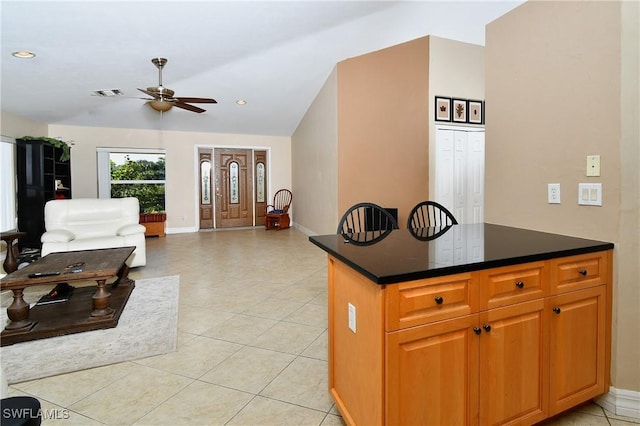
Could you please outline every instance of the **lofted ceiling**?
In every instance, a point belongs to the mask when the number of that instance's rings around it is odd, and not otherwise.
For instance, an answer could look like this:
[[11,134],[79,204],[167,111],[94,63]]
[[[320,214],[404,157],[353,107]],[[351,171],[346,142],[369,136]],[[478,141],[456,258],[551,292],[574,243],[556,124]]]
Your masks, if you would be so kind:
[[[289,136],[294,132],[298,124],[336,64],[343,60],[428,35],[484,45],[485,25],[517,6],[524,1],[141,1],[0,1],[1,55],[0,109],[11,114],[52,124],[87,126]],[[151,109],[142,98],[148,98],[136,89],[158,85],[158,71],[150,60],[155,57],[169,58],[163,72],[163,85],[175,91],[175,97],[215,98],[218,104],[195,104],[207,110],[200,114],[176,108],[162,114]],[[93,91],[119,89],[124,95],[116,97],[97,97]],[[34,59],[16,59],[10,53],[19,50],[34,51]],[[246,100],[246,105],[235,104],[238,99]]]

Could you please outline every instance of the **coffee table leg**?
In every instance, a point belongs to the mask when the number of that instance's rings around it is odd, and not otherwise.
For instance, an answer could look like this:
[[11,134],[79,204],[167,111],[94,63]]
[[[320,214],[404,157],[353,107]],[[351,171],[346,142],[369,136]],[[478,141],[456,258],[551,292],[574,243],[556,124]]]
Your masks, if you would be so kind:
[[117,279],[113,282],[112,287],[112,288],[116,288],[119,284],[132,284],[133,282],[128,276],[130,270],[129,266],[125,263],[120,269],[117,274]]
[[93,310],[90,317],[97,318],[111,315],[114,313],[114,309],[110,307],[110,298],[111,294],[106,288],[106,280],[97,280],[97,289],[96,293],[92,297],[93,306]]
[[30,306],[24,301],[23,294],[24,287],[17,289],[12,289],[13,295],[13,300],[11,304],[7,309],[7,315],[11,321],[5,328],[5,330],[17,330],[31,327],[35,323],[29,319],[29,314]]
[[6,239],[6,256],[3,265],[5,272],[8,273],[14,272],[17,268],[17,261],[15,255],[13,243],[14,239]]

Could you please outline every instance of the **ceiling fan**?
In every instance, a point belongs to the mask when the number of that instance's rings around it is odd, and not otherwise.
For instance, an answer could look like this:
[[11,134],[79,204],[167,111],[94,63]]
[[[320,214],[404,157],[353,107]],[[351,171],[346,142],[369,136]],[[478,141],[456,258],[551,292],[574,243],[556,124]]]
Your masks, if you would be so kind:
[[159,82],[158,86],[152,87],[148,87],[146,90],[138,88],[138,90],[153,98],[146,99],[151,107],[155,110],[161,112],[169,111],[173,106],[198,113],[206,112],[206,110],[189,103],[217,103],[216,99],[206,98],[184,97],[174,97],[174,91],[162,85],[162,70],[167,62],[167,58],[154,58],[150,61],[159,69]]

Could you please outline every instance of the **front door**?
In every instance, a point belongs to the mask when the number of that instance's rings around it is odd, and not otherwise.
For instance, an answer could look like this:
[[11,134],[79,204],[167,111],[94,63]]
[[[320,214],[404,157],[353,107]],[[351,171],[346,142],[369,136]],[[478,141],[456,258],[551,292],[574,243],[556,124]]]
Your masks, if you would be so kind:
[[216,228],[252,226],[254,222],[252,149],[245,149],[214,148],[215,163],[215,187],[216,201],[215,206]]

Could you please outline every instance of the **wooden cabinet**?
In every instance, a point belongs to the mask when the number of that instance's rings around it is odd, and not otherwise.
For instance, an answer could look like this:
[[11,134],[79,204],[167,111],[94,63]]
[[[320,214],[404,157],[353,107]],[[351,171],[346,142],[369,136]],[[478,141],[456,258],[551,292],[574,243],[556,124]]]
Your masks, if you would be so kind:
[[480,371],[479,388],[475,391],[479,398],[479,416],[481,425],[512,424],[532,424],[547,417],[547,385],[548,381],[547,354],[547,336],[544,318],[544,299],[537,299],[532,301],[520,303],[487,311],[479,314],[482,334],[478,336],[480,341],[479,356],[479,367]]
[[[608,387],[610,304],[607,300],[611,279],[611,251],[602,252],[388,285],[376,285],[336,259],[330,257],[329,302],[329,364],[331,393],[347,424],[434,425],[488,425],[507,424],[530,425],[575,406],[605,392]],[[356,331],[349,329],[349,303],[355,308]]]
[[531,424],[546,418],[546,391],[547,381],[546,344],[543,319],[544,303],[540,300],[498,309],[490,313],[466,316],[387,334],[386,344],[387,376],[386,424],[436,425],[493,424]]
[[[62,159],[63,150],[52,145],[43,140],[26,140],[18,139],[16,143],[17,203],[18,229],[28,234],[19,240],[19,246],[41,249],[40,237],[44,232],[44,206],[47,201],[55,199],[56,195],[66,198],[71,198],[71,176],[70,161]],[[64,189],[58,190],[58,181]]]
[[550,332],[550,415],[556,414],[603,393],[608,389],[608,384],[605,380],[605,346],[605,326],[607,322],[605,318],[605,293],[603,285],[578,291],[562,294],[549,300],[547,312],[549,316]]
[[478,324],[478,314],[435,322],[437,323],[395,331],[386,335],[386,383],[385,420],[376,424],[405,425],[454,425],[477,424],[478,414],[478,398],[479,348],[480,340],[473,330]]

